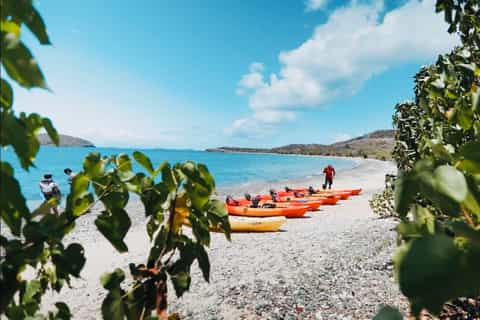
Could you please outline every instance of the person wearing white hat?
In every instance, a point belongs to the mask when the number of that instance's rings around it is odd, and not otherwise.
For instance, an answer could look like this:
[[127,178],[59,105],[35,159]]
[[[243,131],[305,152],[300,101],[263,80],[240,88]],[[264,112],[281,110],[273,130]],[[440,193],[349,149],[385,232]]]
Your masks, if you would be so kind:
[[[49,201],[50,199],[54,197],[60,200],[61,195],[60,190],[58,186],[54,181],[52,177],[52,174],[44,174],[43,178],[40,182],[39,185],[41,192],[44,197],[45,201]],[[58,211],[57,204],[53,204],[52,207],[54,214],[58,215]]]

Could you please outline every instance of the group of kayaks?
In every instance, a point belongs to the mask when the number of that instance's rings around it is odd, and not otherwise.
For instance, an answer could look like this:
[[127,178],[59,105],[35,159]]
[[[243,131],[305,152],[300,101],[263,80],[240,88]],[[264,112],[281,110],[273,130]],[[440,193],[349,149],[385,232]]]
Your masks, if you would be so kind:
[[247,194],[242,198],[237,198],[227,197],[226,204],[226,208],[229,214],[230,227],[233,232],[271,232],[278,231],[282,225],[286,222],[286,218],[297,218],[302,217],[309,211],[317,211],[321,205],[335,205],[340,200],[344,200],[361,193],[362,189],[358,188],[354,189],[322,190],[309,187],[307,188],[294,188],[296,189],[285,188],[285,191],[277,191],[271,190],[269,194],[264,194],[253,197]]

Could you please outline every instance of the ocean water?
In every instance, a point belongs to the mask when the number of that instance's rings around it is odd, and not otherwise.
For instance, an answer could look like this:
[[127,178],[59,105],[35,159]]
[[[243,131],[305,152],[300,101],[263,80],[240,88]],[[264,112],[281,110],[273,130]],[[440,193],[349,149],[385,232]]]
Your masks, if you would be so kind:
[[[64,147],[60,148],[45,146],[40,151],[35,161],[36,168],[32,168],[27,172],[22,170],[12,150],[1,150],[2,161],[7,161],[13,164],[16,176],[28,201],[42,200],[38,184],[44,173],[52,173],[54,179],[60,186],[62,193],[66,194],[69,188],[67,177],[62,171],[69,166],[74,172],[82,170],[82,161],[89,152],[98,152],[103,155],[111,155],[125,153],[131,155],[136,150],[140,150],[149,156],[155,167],[165,160],[173,163],[191,160],[207,165],[215,180],[217,188],[234,186],[251,182],[269,182],[286,179],[301,178],[309,176],[320,175],[325,165],[331,164],[338,169],[354,167],[355,161],[347,159],[336,159],[324,157],[299,156],[293,155],[254,154],[238,153],[222,153],[186,150],[148,149],[102,148]],[[133,170],[141,170],[140,166],[135,166]]]

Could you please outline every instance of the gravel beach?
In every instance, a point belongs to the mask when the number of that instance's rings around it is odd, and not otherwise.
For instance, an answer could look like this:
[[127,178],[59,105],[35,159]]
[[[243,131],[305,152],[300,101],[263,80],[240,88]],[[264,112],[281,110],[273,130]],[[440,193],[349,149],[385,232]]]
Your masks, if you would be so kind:
[[[184,319],[370,319],[382,304],[394,305],[405,311],[407,305],[394,281],[390,259],[395,248],[395,221],[377,219],[370,210],[368,202],[372,195],[383,187],[385,174],[395,172],[395,166],[389,162],[358,159],[356,167],[338,172],[334,187],[362,187],[365,191],[360,195],[341,202],[335,206],[322,206],[320,211],[308,213],[308,217],[300,219],[289,219],[279,233],[249,234],[232,234],[232,241],[228,242],[222,234],[214,234],[209,252],[211,267],[210,284],[204,281],[197,267],[194,268],[191,290],[180,299],[176,299],[171,287],[169,311],[179,313]],[[93,222],[96,212],[82,218],[73,234],[69,236],[68,241],[80,241],[86,249],[87,263],[82,273],[82,278],[73,282],[73,288],[65,290],[60,296],[48,295],[46,305],[55,301],[63,300],[71,306],[75,319],[100,319],[100,306],[105,293],[99,282],[100,274],[118,267],[128,270],[128,262],[142,263],[147,255],[149,246],[144,229],[145,223],[140,203],[134,202],[129,205],[129,210],[134,216],[132,228],[127,237],[130,253],[121,255],[115,252],[95,228]],[[320,175],[304,179],[259,184],[218,190],[219,197],[229,194],[240,195],[247,191],[252,193],[265,192],[272,188],[280,189],[287,185],[292,186],[321,185],[322,181]]]

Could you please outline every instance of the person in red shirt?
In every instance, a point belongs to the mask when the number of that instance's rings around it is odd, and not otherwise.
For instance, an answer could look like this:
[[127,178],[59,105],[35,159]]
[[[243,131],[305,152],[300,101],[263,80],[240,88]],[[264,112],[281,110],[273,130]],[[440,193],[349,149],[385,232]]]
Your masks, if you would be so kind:
[[325,182],[323,185],[323,189],[327,189],[326,188],[328,184],[328,189],[332,189],[331,188],[333,182],[333,178],[335,175],[335,170],[333,166],[329,164],[329,165],[324,168],[323,172],[325,175]]

